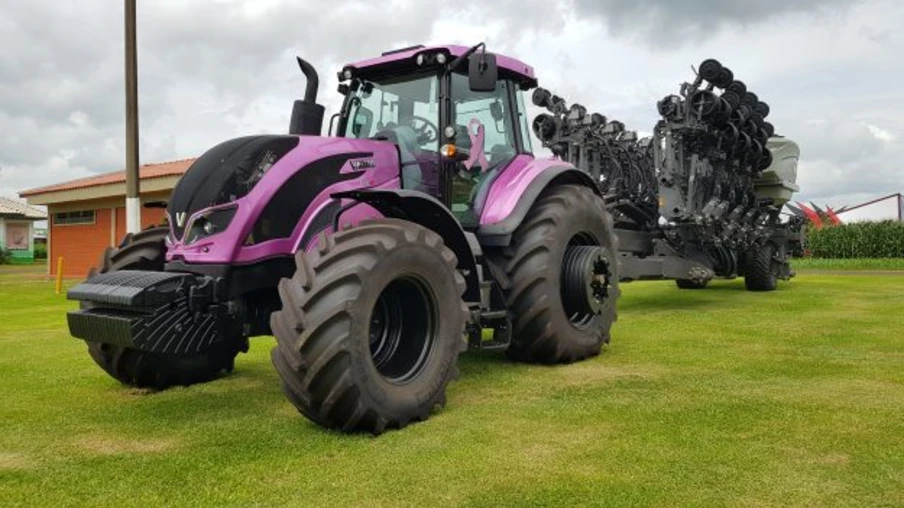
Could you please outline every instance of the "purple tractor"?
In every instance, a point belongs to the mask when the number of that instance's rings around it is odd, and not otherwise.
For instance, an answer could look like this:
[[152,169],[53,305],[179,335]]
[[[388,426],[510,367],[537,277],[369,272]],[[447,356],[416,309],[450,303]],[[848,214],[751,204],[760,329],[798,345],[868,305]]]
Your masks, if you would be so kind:
[[330,137],[321,136],[324,108],[316,102],[318,76],[310,63],[297,60],[308,81],[304,98],[294,103],[288,135],[248,136],[224,142],[202,155],[181,179],[168,202],[168,225],[125,237],[119,248],[106,250],[100,268],[67,294],[82,305],[67,316],[71,335],[86,341],[92,359],[115,379],[132,386],[162,388],[208,381],[232,370],[235,356],[248,348],[248,337],[273,334],[278,342],[271,355],[287,397],[304,416],[327,428],[378,433],[426,419],[434,408],[444,405],[447,384],[458,375],[457,358],[466,348],[504,349],[509,357],[526,362],[569,363],[597,355],[610,337],[619,292],[616,235],[599,187],[588,173],[558,159],[536,159],[532,154],[523,92],[538,85],[532,68],[516,59],[491,54],[479,46],[411,47],[343,67],[339,74],[342,109],[330,119]]

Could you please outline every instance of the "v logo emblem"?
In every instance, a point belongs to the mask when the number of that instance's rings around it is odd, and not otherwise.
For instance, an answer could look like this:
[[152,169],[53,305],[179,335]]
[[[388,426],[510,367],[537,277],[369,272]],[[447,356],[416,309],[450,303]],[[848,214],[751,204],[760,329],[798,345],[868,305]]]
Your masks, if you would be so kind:
[[184,212],[177,212],[175,215],[175,219],[177,227],[181,228],[184,227],[186,218],[186,213]]

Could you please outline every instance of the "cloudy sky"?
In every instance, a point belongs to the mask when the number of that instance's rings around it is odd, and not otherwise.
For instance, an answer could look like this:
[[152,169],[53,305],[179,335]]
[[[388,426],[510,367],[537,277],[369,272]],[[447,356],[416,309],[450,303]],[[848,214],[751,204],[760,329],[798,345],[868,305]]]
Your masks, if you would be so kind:
[[[485,39],[492,51],[510,54],[535,66],[542,86],[641,131],[649,131],[656,120],[655,102],[691,77],[690,66],[710,56],[720,59],[773,109],[770,119],[780,132],[801,144],[800,197],[836,206],[904,190],[904,36],[904,3],[896,0],[652,0],[644,2],[613,0],[461,0],[457,2],[322,0],[159,0],[138,3],[141,163],[196,156],[219,141],[244,134],[286,131],[291,101],[301,94],[303,82],[292,58],[296,53],[306,57],[322,72],[321,101],[333,112],[337,103],[335,72],[343,62],[363,59],[389,49],[420,43],[475,43]],[[124,162],[122,0],[81,0],[77,2],[34,1],[3,2],[0,12],[0,196],[14,196],[20,190],[122,168]]]

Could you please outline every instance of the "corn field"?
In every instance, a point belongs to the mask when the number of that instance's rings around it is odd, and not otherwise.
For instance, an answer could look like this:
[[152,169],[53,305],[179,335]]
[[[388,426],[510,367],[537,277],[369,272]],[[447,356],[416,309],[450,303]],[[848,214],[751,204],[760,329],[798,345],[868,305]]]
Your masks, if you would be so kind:
[[807,249],[813,258],[832,258],[839,259],[862,258],[904,258],[904,223],[889,221],[869,222],[853,223],[819,229],[808,229],[806,243]]

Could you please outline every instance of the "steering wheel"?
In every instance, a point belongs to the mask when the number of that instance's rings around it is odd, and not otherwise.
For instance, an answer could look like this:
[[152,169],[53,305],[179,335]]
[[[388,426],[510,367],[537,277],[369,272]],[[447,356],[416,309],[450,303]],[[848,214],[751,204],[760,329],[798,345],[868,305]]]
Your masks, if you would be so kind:
[[[417,141],[418,145],[424,145],[436,141],[439,136],[439,130],[437,126],[428,119],[417,115],[411,115],[411,126],[414,130],[417,136]],[[415,125],[419,122],[420,126]]]

